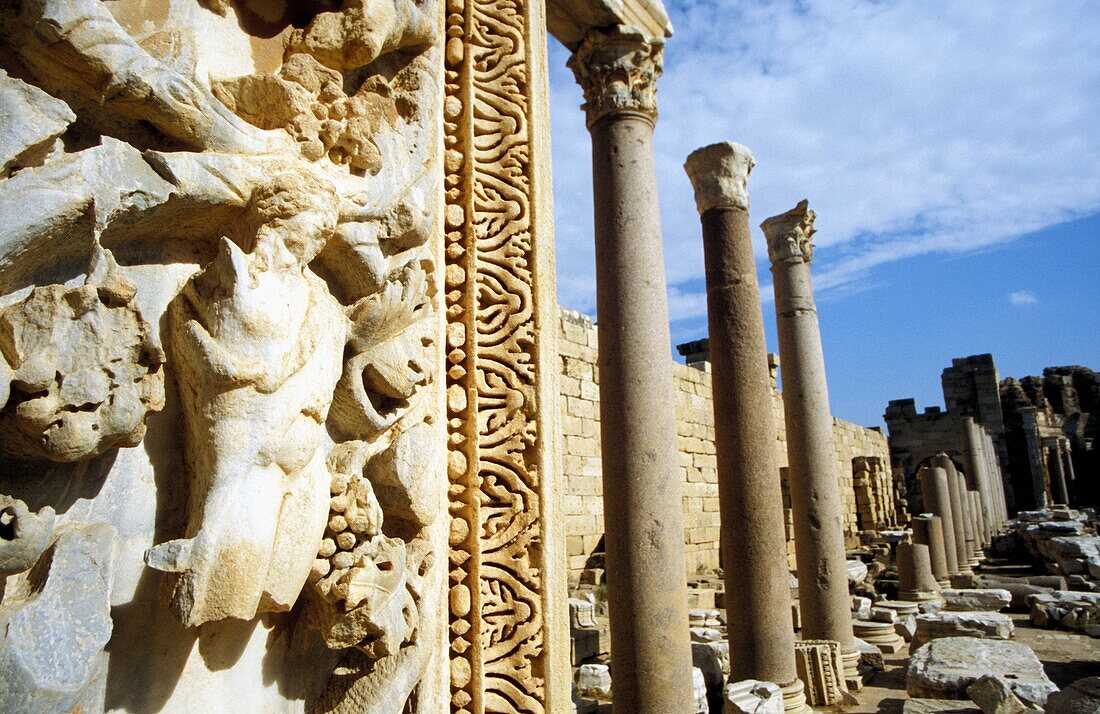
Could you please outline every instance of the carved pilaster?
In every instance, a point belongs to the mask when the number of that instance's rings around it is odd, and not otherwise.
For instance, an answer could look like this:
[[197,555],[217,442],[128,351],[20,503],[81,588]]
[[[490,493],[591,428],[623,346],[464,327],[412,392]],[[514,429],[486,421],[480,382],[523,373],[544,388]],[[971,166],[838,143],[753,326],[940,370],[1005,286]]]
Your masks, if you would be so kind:
[[813,254],[812,236],[816,231],[814,227],[815,212],[809,209],[807,200],[803,200],[792,210],[764,221],[761,225],[766,237],[769,258],[773,266],[783,263],[812,262]]
[[584,93],[585,103],[582,107],[586,113],[589,128],[611,114],[628,113],[640,115],[654,124],[657,118],[656,81],[663,69],[663,40],[649,39],[640,29],[629,26],[617,26],[609,30],[590,29],[567,63]]

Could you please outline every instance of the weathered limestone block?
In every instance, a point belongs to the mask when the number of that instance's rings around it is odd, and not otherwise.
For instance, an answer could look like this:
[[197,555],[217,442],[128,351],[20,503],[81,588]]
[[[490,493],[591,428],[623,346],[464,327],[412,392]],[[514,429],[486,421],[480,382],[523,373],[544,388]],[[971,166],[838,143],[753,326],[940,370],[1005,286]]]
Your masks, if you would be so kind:
[[612,683],[609,666],[601,664],[584,664],[579,667],[574,679],[574,688],[577,694],[584,698],[602,700],[610,700],[612,693]]
[[709,708],[707,697],[707,688],[704,676],[699,668],[693,666],[692,673],[692,714],[708,714]]
[[595,618],[595,604],[589,600],[577,598],[570,598],[568,602],[570,618],[570,626],[573,628],[587,628],[598,627]]
[[1012,601],[1012,595],[1008,590],[997,588],[987,588],[983,589],[945,589],[940,592],[944,600],[943,609],[947,611],[999,611],[1009,606]]
[[866,564],[861,561],[855,560],[848,560],[846,563],[846,570],[849,586],[855,586],[860,584],[867,578],[868,572],[868,568]]
[[860,654],[860,662],[875,671],[885,671],[885,661],[883,656],[883,652],[880,648],[865,641],[857,637],[855,641],[858,650]]
[[984,714],[1023,714],[1034,710],[1022,702],[1012,690],[1010,682],[1003,677],[996,675],[985,675],[976,680],[966,688],[966,693],[974,703],[978,705]]
[[55,521],[54,509],[46,505],[36,513],[31,512],[23,501],[0,495],[0,528],[4,534],[0,541],[0,578],[22,572],[31,568],[48,546],[52,535]]
[[145,417],[164,406],[163,353],[151,335],[151,328],[133,301],[137,288],[122,276],[110,252],[95,244],[85,283],[76,289],[54,284],[34,289],[25,300],[0,312],[0,361],[6,364],[2,394],[13,404],[0,415],[0,449],[14,456],[61,462],[83,461],[116,447],[138,445],[146,432]]
[[0,177],[6,177],[15,170],[42,164],[50,153],[56,150],[59,137],[76,118],[67,105],[34,86],[12,77],[0,68]]
[[969,702],[965,703],[956,700],[930,699],[920,698],[922,699],[908,699],[902,704],[901,714],[981,714],[981,709]]
[[1023,701],[1042,705],[1057,688],[1048,678],[1041,663],[1030,648],[1019,643],[964,637],[952,637],[933,641],[915,650],[911,655],[906,680],[908,696],[938,699],[967,699],[966,688],[983,675],[995,675],[1004,677],[1010,682],[1013,693]]
[[832,706],[842,702],[845,689],[843,665],[841,659],[839,642],[823,640],[802,640],[795,643],[796,667],[799,679],[804,683],[806,700],[812,706]]
[[723,710],[722,714],[783,714],[784,710],[782,692],[779,686],[773,683],[756,680],[744,680],[726,685]]
[[1014,632],[1014,626],[1010,616],[1001,613],[983,612],[942,612],[916,616],[917,628],[912,643],[913,647],[920,647],[933,639],[961,637],[1006,640],[1010,639]]
[[1053,693],[1048,697],[1044,711],[1048,714],[1094,714],[1100,710],[1100,677],[1093,676],[1077,680],[1058,692]]
[[6,635],[0,642],[0,709],[7,711],[103,711],[107,671],[107,655],[102,651],[112,634],[110,600],[117,531],[110,525],[99,524],[91,526],[72,526],[64,529],[39,562],[26,575],[10,576],[5,584],[4,602],[0,609],[0,628]]
[[721,687],[730,671],[730,660],[729,643],[723,639],[717,641],[692,643],[692,656],[693,666],[703,672],[707,688]]

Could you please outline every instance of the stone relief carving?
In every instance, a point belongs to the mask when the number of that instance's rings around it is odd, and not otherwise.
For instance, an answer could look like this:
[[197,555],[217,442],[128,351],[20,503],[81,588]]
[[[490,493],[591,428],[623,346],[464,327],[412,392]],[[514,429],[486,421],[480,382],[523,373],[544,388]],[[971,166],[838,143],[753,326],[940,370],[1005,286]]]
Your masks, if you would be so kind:
[[[107,660],[126,656],[126,644],[110,647],[113,605],[130,616],[165,606],[187,628],[161,632],[191,663],[166,694],[177,708],[222,671],[202,645],[208,632],[232,633],[234,619],[262,623],[243,656],[265,650],[290,673],[293,651],[316,639],[324,651],[299,689],[256,682],[256,696],[296,698],[307,711],[438,711],[443,704],[428,667],[440,668],[445,561],[444,423],[436,371],[441,359],[438,252],[442,96],[437,0],[362,0],[258,14],[250,0],[167,0],[156,8],[133,0],[23,0],[0,7],[0,162],[0,216],[10,220],[0,250],[0,457],[21,470],[11,484],[1,482],[0,532],[1,620],[35,624],[79,666],[60,695],[38,665],[0,672],[0,698],[19,709],[51,696],[91,712],[121,706],[107,679]],[[3,662],[44,647],[10,626],[0,646]],[[127,509],[148,512],[156,527],[138,532]],[[94,566],[66,553],[94,540]],[[139,583],[161,571],[163,603]],[[155,484],[155,503],[118,500]],[[115,570],[135,572],[143,558],[150,568],[119,585]],[[38,492],[26,484],[39,477],[62,486]],[[62,612],[55,627],[40,622],[51,609]],[[64,595],[69,587],[85,589],[81,602]],[[67,498],[66,478],[83,489]],[[165,410],[153,433],[150,416]],[[41,575],[47,588],[27,589]]]
[[7,407],[0,415],[0,449],[12,455],[63,462],[85,460],[111,448],[135,446],[144,438],[146,416],[164,406],[163,353],[150,336],[150,328],[133,302],[137,289],[121,275],[111,253],[96,244],[84,285],[70,289],[58,284],[35,288],[25,300],[0,312],[0,358],[6,365],[5,387]]
[[815,232],[814,223],[816,213],[808,208],[808,200],[803,200],[793,209],[785,213],[765,220],[761,225],[766,237],[770,262],[774,264],[785,262],[811,262],[813,257],[813,248],[812,237]]
[[544,600],[548,564],[541,538],[547,526],[543,506],[543,456],[547,447],[537,401],[540,350],[544,350],[536,301],[536,267],[539,261],[538,182],[533,160],[539,143],[531,125],[537,118],[538,89],[527,56],[540,31],[535,4],[505,0],[448,3],[445,78],[445,254],[446,258],[448,463],[450,483],[450,710],[456,712],[510,711],[545,712],[549,663]]

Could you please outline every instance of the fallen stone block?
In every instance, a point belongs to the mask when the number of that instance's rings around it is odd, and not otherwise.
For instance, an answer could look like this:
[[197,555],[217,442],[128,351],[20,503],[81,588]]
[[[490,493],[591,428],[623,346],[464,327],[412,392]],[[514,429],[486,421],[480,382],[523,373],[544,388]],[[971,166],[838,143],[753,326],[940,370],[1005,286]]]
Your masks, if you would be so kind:
[[585,699],[610,700],[612,691],[612,683],[609,666],[601,664],[582,664],[576,673],[574,681],[574,688],[577,695]]
[[882,650],[876,646],[856,637],[854,640],[856,647],[860,654],[860,662],[873,670],[878,672],[885,671],[885,662]]
[[866,564],[858,560],[848,560],[846,563],[847,578],[850,586],[855,586],[860,584],[868,577],[868,568]]
[[709,714],[709,706],[707,700],[707,689],[704,676],[699,669],[693,667],[692,673],[693,681],[693,705],[692,714]]
[[1045,714],[1095,714],[1100,711],[1100,677],[1093,676],[1075,681],[1059,692],[1050,695],[1046,702]]
[[1012,600],[1012,595],[1008,590],[999,588],[976,588],[972,589],[944,589],[941,593],[944,600],[943,611],[1000,611],[1009,605]]
[[719,641],[723,639],[723,635],[718,629],[705,627],[690,627],[691,642],[708,642]]
[[912,647],[920,647],[932,640],[941,638],[972,637],[1001,640],[1009,640],[1014,632],[1014,626],[1010,616],[1001,613],[987,612],[939,612],[941,613],[919,615],[916,619],[916,631],[912,641]]
[[799,679],[804,683],[807,702],[812,706],[832,706],[842,703],[846,687],[843,676],[844,672],[840,652],[840,642],[825,640],[802,640],[795,643],[796,672]]
[[784,714],[782,691],[777,684],[756,680],[744,680],[744,681],[728,684],[725,689],[723,714]]
[[872,607],[870,613],[870,621],[894,624],[897,620],[897,614],[895,610],[889,608],[877,607]]
[[896,634],[902,638],[906,642],[911,642],[915,636],[916,630],[916,615],[909,615],[904,618],[900,619],[894,626]]
[[902,714],[981,714],[981,710],[970,702],[965,702],[954,700],[928,699],[908,699],[903,704],[901,710]]
[[729,646],[727,640],[708,642],[692,642],[692,665],[702,672],[708,689],[721,689],[730,668],[729,657]]
[[870,619],[870,615],[872,606],[872,602],[870,598],[855,596],[852,599],[852,615],[853,619]]
[[910,697],[936,699],[967,699],[966,688],[983,675],[995,675],[1003,677],[1008,681],[1014,694],[1026,703],[1041,706],[1057,688],[1046,675],[1042,664],[1031,649],[1024,645],[1016,642],[965,637],[948,637],[935,640],[917,649],[910,657],[906,680],[906,690]]
[[598,626],[595,620],[595,604],[587,599],[569,598],[568,603],[570,618],[570,626],[574,628],[593,628]]
[[1002,677],[995,675],[984,675],[975,681],[966,688],[966,692],[972,701],[979,706],[983,714],[1025,714],[1033,709],[1019,699],[1012,690],[1009,682]]

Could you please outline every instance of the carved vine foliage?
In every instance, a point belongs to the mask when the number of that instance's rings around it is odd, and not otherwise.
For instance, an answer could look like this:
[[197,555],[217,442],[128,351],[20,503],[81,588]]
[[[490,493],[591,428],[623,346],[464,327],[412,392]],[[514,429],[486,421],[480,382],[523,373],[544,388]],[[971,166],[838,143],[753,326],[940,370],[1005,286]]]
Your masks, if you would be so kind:
[[448,2],[445,92],[446,179],[447,401],[449,431],[451,709],[459,712],[544,711],[546,664],[543,636],[541,482],[537,459],[541,445],[535,400],[537,340],[534,299],[534,243],[530,74],[527,61],[529,5],[510,1]]
[[[192,659],[208,656],[192,644],[210,626],[258,619],[275,631],[264,646],[284,649],[289,678],[295,648],[321,647],[311,664],[323,676],[294,695],[315,711],[432,711],[421,682],[443,637],[445,423],[440,412],[441,270],[437,256],[442,54],[438,0],[394,0],[272,4],[241,0],[19,0],[0,5],[0,379],[0,663],[0,710],[101,709],[114,707],[107,664],[128,646],[109,647],[114,610],[164,608],[187,629],[144,633],[174,640]],[[486,481],[483,513],[501,548],[521,537],[508,517],[533,490],[519,465],[530,427],[523,426],[530,341],[513,283],[525,285],[523,221],[508,229],[498,219],[479,285],[483,341],[502,343],[505,363],[482,362],[474,372],[488,408],[474,432],[516,431],[507,440],[482,447],[501,472]],[[513,162],[527,160],[522,140],[496,158],[477,204],[524,208]],[[513,573],[482,595],[488,619],[526,602],[531,586]],[[185,697],[190,665],[169,696]]]

